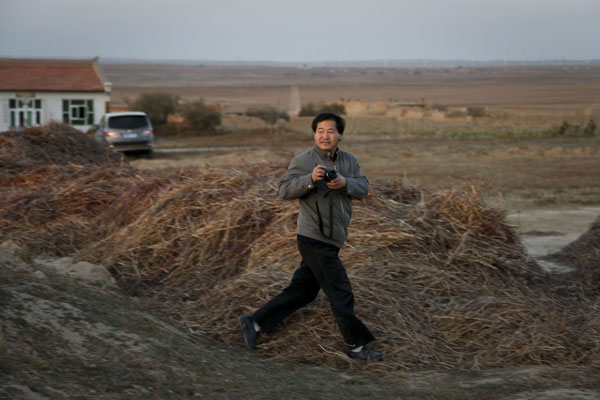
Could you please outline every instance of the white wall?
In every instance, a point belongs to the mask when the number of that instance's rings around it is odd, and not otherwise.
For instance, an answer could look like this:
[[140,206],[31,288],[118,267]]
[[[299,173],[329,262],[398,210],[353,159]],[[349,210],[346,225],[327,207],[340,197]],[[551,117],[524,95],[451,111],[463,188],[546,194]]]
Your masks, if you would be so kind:
[[[94,114],[94,123],[98,123],[106,111],[106,104],[109,100],[109,96],[104,93],[76,92],[37,92],[33,93],[33,98],[42,100],[42,124],[46,124],[52,121],[63,122],[62,99],[77,100],[93,100]],[[0,92],[0,132],[7,131],[10,127],[9,99],[14,98],[18,98],[16,92]],[[76,128],[84,132],[89,129],[92,125],[77,125]]]

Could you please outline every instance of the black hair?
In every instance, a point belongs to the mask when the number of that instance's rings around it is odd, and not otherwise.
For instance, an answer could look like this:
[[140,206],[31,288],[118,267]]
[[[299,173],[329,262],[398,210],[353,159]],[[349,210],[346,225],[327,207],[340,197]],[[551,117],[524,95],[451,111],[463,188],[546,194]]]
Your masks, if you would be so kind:
[[330,120],[335,121],[337,130],[341,134],[343,134],[345,127],[345,120],[341,117],[332,113],[326,112],[318,115],[314,118],[311,125],[313,132],[316,132],[317,127],[318,123],[323,121]]

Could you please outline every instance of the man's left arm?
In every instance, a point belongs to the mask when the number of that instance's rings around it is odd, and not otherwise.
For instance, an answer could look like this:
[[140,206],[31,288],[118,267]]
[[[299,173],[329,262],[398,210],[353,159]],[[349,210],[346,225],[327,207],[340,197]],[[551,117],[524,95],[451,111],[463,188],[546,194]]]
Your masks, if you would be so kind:
[[366,176],[362,172],[359,163],[354,157],[352,161],[351,176],[345,176],[346,180],[346,184],[345,191],[347,195],[353,198],[360,199],[367,197],[369,190],[369,182]]

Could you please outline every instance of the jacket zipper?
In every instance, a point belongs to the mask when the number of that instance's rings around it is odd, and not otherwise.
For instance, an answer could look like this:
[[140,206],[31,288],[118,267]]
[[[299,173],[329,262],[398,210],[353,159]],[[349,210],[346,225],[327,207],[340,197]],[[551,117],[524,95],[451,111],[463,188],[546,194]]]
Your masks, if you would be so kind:
[[[341,212],[341,224],[343,227],[346,220],[345,210],[343,205],[342,196],[343,195],[338,195],[339,200],[340,204]],[[334,162],[334,169],[337,171],[335,172],[339,172],[337,166],[339,160],[339,156]]]

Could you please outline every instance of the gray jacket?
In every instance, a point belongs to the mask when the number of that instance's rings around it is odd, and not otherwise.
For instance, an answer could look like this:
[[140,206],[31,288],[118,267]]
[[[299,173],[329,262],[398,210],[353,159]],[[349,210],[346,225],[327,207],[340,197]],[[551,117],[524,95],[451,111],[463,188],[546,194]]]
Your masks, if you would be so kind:
[[[320,149],[315,145],[313,148],[295,157],[291,162],[287,171],[279,183],[279,197],[288,200],[299,199],[300,206],[297,225],[297,234],[330,244],[341,249],[348,235],[348,227],[352,214],[352,198],[362,199],[368,195],[369,183],[366,177],[362,173],[357,159],[351,154],[337,149],[335,161],[330,160],[328,152]],[[329,169],[334,168],[347,179],[347,187],[340,190],[330,190],[324,181],[312,182],[312,172],[316,165],[325,165]],[[323,234],[321,232],[319,221],[319,211],[321,216]]]

